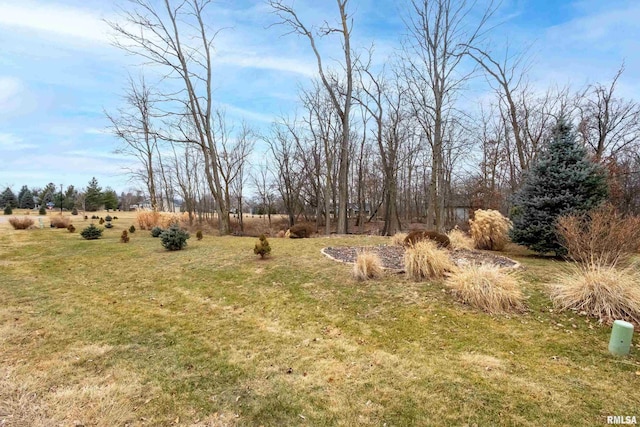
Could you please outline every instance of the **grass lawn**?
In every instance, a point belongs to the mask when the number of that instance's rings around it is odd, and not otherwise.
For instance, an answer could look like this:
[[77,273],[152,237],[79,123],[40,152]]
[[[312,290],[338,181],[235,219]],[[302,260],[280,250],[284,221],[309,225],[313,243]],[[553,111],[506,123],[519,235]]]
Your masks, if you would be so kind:
[[84,241],[78,234],[86,224],[80,216],[74,219],[78,233],[51,229],[15,231],[5,222],[0,224],[0,426],[89,426],[358,425],[395,426],[418,425],[605,425],[607,415],[640,416],[640,351],[636,334],[630,357],[614,358],[607,351],[610,328],[575,314],[554,312],[544,287],[562,267],[562,262],[537,259],[521,251],[506,254],[521,262],[529,311],[522,315],[492,317],[457,303],[440,283],[414,283],[399,275],[386,274],[382,280],[359,283],[352,278],[350,266],[325,259],[319,252],[325,246],[383,244],[391,239],[380,237],[319,238],[300,240],[270,238],[272,256],[263,261],[252,253],[255,238],[205,236],[201,242],[192,237],[186,250],[167,253],[148,232],[138,230],[127,245],[119,243],[120,232],[134,223],[132,215],[123,215],[100,241]]

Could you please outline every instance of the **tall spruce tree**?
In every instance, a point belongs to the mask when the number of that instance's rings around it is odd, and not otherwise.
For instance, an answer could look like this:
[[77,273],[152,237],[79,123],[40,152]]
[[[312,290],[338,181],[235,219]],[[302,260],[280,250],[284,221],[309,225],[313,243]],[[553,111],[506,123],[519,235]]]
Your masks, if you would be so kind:
[[18,206],[17,198],[9,186],[3,192],[1,197],[2,203],[2,207],[6,207],[9,206],[12,208],[17,208]]
[[19,199],[19,204],[20,208],[25,209],[33,209],[35,206],[34,197],[32,192],[27,187],[24,192],[21,191],[22,195]]
[[98,183],[97,179],[94,176],[89,183],[86,189],[85,194],[85,207],[87,211],[96,211],[101,208],[104,203],[102,190]]
[[545,149],[525,177],[522,188],[514,196],[514,207],[511,214],[513,225],[510,235],[513,241],[539,253],[553,252],[557,255],[564,255],[566,251],[559,242],[556,232],[556,221],[562,215],[585,212],[599,206],[607,198],[606,172],[588,158],[586,150],[577,143],[571,125],[561,116],[553,131],[552,138],[548,141]]

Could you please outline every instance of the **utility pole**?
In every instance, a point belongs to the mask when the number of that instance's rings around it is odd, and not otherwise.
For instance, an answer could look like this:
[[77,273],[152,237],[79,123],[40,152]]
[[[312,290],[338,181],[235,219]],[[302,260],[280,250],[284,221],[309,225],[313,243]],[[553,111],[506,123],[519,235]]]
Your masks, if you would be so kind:
[[62,217],[63,209],[63,184],[60,184],[60,213]]

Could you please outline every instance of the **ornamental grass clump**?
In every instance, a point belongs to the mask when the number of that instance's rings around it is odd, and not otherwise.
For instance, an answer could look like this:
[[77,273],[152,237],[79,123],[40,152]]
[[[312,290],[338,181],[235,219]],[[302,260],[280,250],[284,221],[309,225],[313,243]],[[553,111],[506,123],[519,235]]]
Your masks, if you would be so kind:
[[398,232],[391,237],[391,245],[396,246],[404,246],[404,242],[407,236],[407,233]]
[[550,287],[550,294],[555,307],[561,310],[572,310],[599,319],[601,323],[611,324],[615,320],[625,320],[640,325],[640,274],[633,267],[617,268],[611,265],[591,264],[581,264],[560,275]]
[[261,234],[259,237],[259,239],[256,243],[254,247],[254,254],[259,255],[263,258],[271,253],[271,248],[269,243],[265,235]]
[[83,238],[87,240],[95,240],[101,238],[103,230],[97,227],[93,224],[92,224],[87,227],[80,233]]
[[33,226],[34,222],[31,218],[24,217],[20,218],[14,217],[9,219],[9,222],[15,230],[25,230]]
[[493,210],[482,210],[480,209],[475,211],[473,220],[469,220],[471,236],[474,242],[475,248],[485,250],[499,251],[503,250],[506,245],[509,241],[509,231],[512,225],[510,220],[502,215],[499,211]]
[[518,312],[524,310],[524,299],[519,281],[516,275],[506,271],[493,264],[484,264],[480,265],[472,264],[463,267],[454,273],[445,281],[445,285],[449,288],[456,299],[463,303],[491,314]]
[[183,230],[177,225],[174,224],[165,231],[161,233],[160,237],[162,245],[166,250],[173,251],[181,250],[187,246],[187,239],[191,238],[187,231]]
[[356,280],[361,281],[365,281],[371,279],[376,279],[382,276],[383,272],[382,262],[378,254],[368,251],[363,251],[358,254],[354,265],[353,274]]
[[50,220],[51,226],[52,228],[65,229],[69,226],[71,222],[68,218],[60,216],[52,216]]
[[426,279],[442,279],[447,273],[455,271],[456,267],[449,255],[448,251],[438,248],[436,243],[430,240],[423,240],[408,246],[405,252],[404,259],[405,270],[408,276],[414,280],[418,281]]
[[474,243],[473,239],[464,232],[458,229],[459,228],[455,228],[446,233],[450,241],[451,249],[458,250],[474,250]]

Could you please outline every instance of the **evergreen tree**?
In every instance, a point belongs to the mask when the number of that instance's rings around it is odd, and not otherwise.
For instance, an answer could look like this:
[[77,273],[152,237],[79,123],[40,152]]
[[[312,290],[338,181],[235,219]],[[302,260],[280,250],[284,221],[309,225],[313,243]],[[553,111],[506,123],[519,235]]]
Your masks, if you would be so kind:
[[513,227],[510,234],[513,241],[540,253],[554,252],[558,255],[563,255],[565,251],[558,241],[556,230],[557,218],[564,215],[585,212],[601,204],[607,198],[607,187],[605,171],[597,165],[589,160],[586,150],[578,144],[570,124],[562,116],[554,128],[552,137],[536,162],[525,177],[522,188],[514,196],[514,206],[511,216]]
[[23,205],[22,205],[25,192],[29,189],[28,188],[26,185],[23,185],[20,190],[17,196],[17,200],[18,206],[19,208],[23,208]]
[[87,211],[96,211],[101,208],[104,203],[102,190],[98,183],[97,179],[94,176],[89,183],[86,189],[85,194],[85,207]]
[[63,204],[63,208],[70,211],[71,210],[76,206],[76,204],[78,196],[78,192],[73,185],[69,185],[66,190],[62,204]]
[[44,189],[43,187],[40,197],[40,203],[41,205],[45,205],[50,202],[53,202],[56,194],[56,188],[55,184],[51,183],[47,184]]
[[116,192],[109,187],[107,187],[103,195],[103,201],[105,209],[110,210],[114,210],[118,208],[118,197]]
[[2,200],[2,206],[5,207],[17,208],[18,206],[17,199],[10,187],[7,187],[2,194],[1,198]]
[[35,206],[34,197],[32,191],[27,188],[19,199],[20,208],[25,209],[33,209]]

